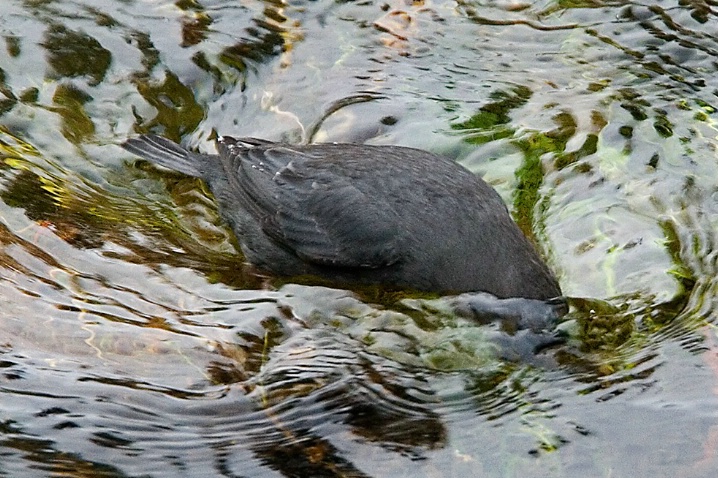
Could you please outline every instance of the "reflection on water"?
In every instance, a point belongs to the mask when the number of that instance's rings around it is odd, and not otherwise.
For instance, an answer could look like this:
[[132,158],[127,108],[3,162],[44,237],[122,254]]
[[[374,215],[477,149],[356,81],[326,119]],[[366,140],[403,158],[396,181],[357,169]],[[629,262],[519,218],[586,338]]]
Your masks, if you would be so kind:
[[[712,476],[718,471],[715,418],[718,344],[714,318],[716,291],[716,68],[715,4],[699,1],[664,1],[649,5],[609,1],[519,3],[460,1],[371,2],[98,0],[34,1],[8,0],[0,17],[0,296],[0,476]],[[523,230],[538,243],[570,298],[571,311],[559,327],[565,339],[473,321],[451,311],[451,299],[406,297],[386,291],[347,291],[281,282],[245,265],[204,186],[196,180],[138,164],[116,145],[129,135],[148,130],[208,151],[216,134],[253,135],[272,140],[369,142],[420,147],[455,158],[496,185]]]

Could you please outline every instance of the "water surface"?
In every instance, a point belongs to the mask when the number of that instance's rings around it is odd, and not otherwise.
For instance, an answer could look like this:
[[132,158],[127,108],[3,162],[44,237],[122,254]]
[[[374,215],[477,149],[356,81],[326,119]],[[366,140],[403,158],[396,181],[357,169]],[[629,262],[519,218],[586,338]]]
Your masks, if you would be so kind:
[[[392,476],[566,476],[714,476],[718,469],[718,339],[715,316],[716,276],[718,39],[715,1],[602,2],[326,1],[6,0],[0,20],[0,281],[0,476],[154,476]],[[118,146],[128,135],[155,132],[204,151],[213,151],[212,134],[248,135],[293,142],[345,141],[414,146],[452,157],[495,185],[524,231],[533,237],[571,300],[567,343],[535,354],[511,353],[523,341],[507,342],[505,332],[448,313],[443,300],[286,283],[243,265],[231,234],[218,217],[213,200],[199,181],[142,165]]]

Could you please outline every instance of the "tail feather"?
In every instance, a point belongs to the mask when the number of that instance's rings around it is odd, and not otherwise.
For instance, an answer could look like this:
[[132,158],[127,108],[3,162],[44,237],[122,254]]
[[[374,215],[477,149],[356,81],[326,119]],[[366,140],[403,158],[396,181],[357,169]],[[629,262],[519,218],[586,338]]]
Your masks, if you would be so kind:
[[129,139],[121,145],[126,150],[143,158],[157,165],[165,167],[191,176],[200,177],[204,176],[202,168],[207,159],[202,155],[195,154],[188,151],[177,144],[160,136],[152,135],[142,135],[138,137]]

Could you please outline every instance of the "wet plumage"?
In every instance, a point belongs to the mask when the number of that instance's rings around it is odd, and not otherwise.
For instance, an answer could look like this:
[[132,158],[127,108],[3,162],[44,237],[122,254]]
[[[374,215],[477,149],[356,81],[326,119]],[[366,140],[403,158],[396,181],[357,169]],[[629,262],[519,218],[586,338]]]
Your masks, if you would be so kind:
[[232,228],[247,260],[261,269],[282,276],[313,275],[341,283],[376,283],[437,292],[486,291],[499,297],[552,298],[561,294],[557,281],[510,216],[500,196],[485,182],[455,162],[425,151],[405,147],[344,144],[319,144],[295,146],[250,138],[221,137],[217,143],[219,155],[193,153],[166,139],[157,136],[145,135],[127,141],[123,146],[129,151],[155,164],[203,179],[216,197],[220,214]]

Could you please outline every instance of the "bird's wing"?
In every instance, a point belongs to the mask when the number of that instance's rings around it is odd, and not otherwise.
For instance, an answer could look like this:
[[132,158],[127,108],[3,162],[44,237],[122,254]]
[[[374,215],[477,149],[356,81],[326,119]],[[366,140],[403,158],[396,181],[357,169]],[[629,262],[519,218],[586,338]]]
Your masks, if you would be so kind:
[[287,147],[267,145],[247,148],[227,143],[219,149],[229,175],[230,194],[238,197],[249,213],[261,223],[263,232],[307,262],[334,267],[361,268],[377,268],[395,263],[401,259],[403,241],[396,212],[359,188],[352,180],[331,170],[325,158],[314,158],[310,155]]

